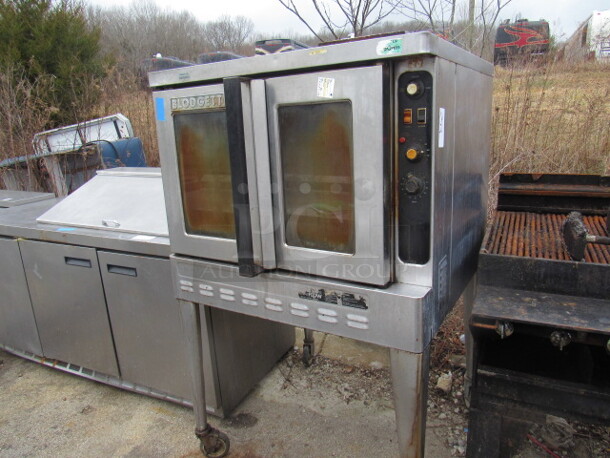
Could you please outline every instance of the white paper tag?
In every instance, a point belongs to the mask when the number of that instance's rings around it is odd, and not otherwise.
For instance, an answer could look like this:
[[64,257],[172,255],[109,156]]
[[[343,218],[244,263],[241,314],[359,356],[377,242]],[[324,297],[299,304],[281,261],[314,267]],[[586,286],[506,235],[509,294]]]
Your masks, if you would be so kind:
[[318,77],[317,88],[317,96],[324,98],[334,98],[334,91],[335,79],[333,78],[322,77]]
[[139,241],[149,241],[154,239],[155,238],[154,236],[142,235],[136,235],[132,237],[132,240]]
[[444,148],[445,136],[445,108],[439,108],[439,118],[438,139],[438,147],[440,148]]

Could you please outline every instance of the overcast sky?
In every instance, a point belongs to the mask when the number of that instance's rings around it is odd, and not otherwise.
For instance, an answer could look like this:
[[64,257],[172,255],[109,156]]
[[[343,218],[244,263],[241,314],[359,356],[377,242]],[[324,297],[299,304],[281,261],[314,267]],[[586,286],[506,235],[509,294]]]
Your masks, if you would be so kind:
[[[153,0],[163,9],[167,8],[178,11],[185,10],[189,11],[202,21],[213,20],[224,14],[233,16],[240,15],[248,17],[254,21],[256,31],[277,37],[288,32],[295,32],[301,34],[309,33],[307,29],[289,12],[276,0],[219,0],[215,1],[195,0]],[[499,19],[513,18],[518,14],[531,20],[545,18],[551,25],[551,33],[562,39],[568,38],[580,23],[585,20],[593,10],[604,10],[610,8],[610,0],[513,0],[504,10]],[[123,0],[86,0],[87,2],[103,6],[125,5],[130,2]],[[297,0],[297,5],[309,5],[311,0]],[[315,20],[315,15],[312,11],[307,17]],[[315,21],[317,30],[320,25],[320,21]],[[392,20],[400,21],[402,17],[398,16]]]

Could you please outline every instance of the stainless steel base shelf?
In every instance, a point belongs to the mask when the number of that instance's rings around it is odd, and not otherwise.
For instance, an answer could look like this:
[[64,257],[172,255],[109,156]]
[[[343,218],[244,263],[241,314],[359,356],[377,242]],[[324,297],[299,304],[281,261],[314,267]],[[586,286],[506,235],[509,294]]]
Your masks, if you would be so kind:
[[[124,381],[119,378],[69,363],[57,360],[45,358],[32,353],[23,351],[4,345],[0,344],[0,349],[17,356],[42,365],[84,378],[111,386],[158,399],[171,402],[188,407],[192,407],[192,402],[188,400],[168,394],[140,385]],[[217,411],[207,408],[209,413],[215,414]]]

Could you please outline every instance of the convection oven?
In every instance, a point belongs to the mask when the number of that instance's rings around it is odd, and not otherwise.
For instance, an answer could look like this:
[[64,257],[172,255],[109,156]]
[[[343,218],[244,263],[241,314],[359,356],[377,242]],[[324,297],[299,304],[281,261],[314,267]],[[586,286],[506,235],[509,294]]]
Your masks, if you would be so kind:
[[[425,383],[429,344],[441,322],[473,276],[485,222],[492,72],[492,65],[430,33],[412,33],[336,43],[291,52],[151,73],[170,233],[175,287],[186,324],[195,322],[201,304],[390,347],[401,455],[416,455],[422,452],[425,420]],[[204,411],[197,414],[201,437],[206,424]],[[193,344],[193,359],[200,358]]]

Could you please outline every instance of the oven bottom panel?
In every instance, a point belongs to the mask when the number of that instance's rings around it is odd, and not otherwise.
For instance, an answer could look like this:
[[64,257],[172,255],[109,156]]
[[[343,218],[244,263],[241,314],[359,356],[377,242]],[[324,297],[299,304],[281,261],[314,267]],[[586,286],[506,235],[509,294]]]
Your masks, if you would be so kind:
[[297,326],[416,353],[422,352],[429,342],[424,342],[424,310],[432,308],[432,294],[430,287],[402,284],[395,284],[383,289],[335,281],[324,280],[291,273],[265,273],[253,278],[240,277],[236,266],[176,256],[172,256],[172,274],[178,299]]

